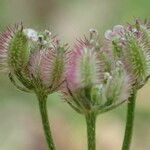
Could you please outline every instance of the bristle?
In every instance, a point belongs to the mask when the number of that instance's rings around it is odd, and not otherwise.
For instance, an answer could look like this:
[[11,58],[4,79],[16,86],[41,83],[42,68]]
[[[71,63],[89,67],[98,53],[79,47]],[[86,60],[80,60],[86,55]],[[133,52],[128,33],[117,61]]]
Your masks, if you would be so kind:
[[35,77],[33,78],[38,78],[40,75],[40,63],[41,61],[42,51],[37,50],[34,52],[35,53],[31,55],[30,58],[28,67],[29,71],[30,78]]
[[53,49],[48,49],[44,51],[41,58],[40,67],[40,73],[41,71],[40,75],[42,80],[45,85],[50,86],[52,82],[52,73],[54,69],[54,62],[57,56],[56,55],[56,51]]
[[9,57],[8,59],[9,55],[8,57],[9,51],[9,46],[11,41],[16,33],[18,29],[19,28],[15,26],[13,27],[7,27],[7,30],[2,33],[1,32],[0,39],[0,71],[2,71],[9,72],[10,68],[9,67],[8,61]]

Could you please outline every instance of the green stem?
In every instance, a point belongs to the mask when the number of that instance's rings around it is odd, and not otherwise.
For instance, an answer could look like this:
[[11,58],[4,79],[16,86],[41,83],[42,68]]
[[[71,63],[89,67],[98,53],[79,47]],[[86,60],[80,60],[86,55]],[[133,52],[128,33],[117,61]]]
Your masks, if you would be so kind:
[[48,118],[47,109],[47,104],[46,106],[47,99],[47,95],[38,95],[39,104],[40,112],[41,114],[43,127],[45,135],[49,149],[50,150],[55,150],[55,148],[51,132]]
[[96,115],[93,113],[88,113],[86,116],[87,131],[87,136],[88,150],[96,150],[96,135],[95,131],[96,121]]
[[125,132],[124,139],[122,147],[122,150],[129,150],[130,148],[132,137],[133,129],[134,121],[135,107],[136,97],[137,91],[134,91],[130,98],[129,97],[129,101],[127,109],[127,116],[126,127]]

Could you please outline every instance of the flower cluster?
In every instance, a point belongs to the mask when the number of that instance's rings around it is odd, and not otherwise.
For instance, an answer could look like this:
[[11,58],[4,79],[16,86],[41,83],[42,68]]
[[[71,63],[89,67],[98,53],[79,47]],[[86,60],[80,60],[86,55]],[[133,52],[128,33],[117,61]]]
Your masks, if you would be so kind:
[[[43,32],[38,32],[32,29],[24,29],[23,24],[18,24],[11,28],[9,28],[1,34],[0,41],[0,71],[4,71],[9,74],[11,81],[20,89],[26,91],[34,91],[35,93],[42,92],[47,93],[51,93],[57,90],[64,80],[64,70],[65,66],[64,57],[66,46],[61,45],[57,37],[52,37],[51,33],[46,30]],[[22,83],[24,87],[18,86],[18,81]]]
[[[26,91],[33,91],[36,93],[44,93],[48,94],[59,90],[61,85],[61,89],[68,104],[77,111],[84,114],[90,112],[101,113],[114,108],[126,101],[130,96],[134,88],[139,89],[146,83],[150,75],[150,24],[146,22],[136,21],[135,24],[125,26],[117,25],[111,30],[106,31],[104,41],[102,47],[99,42],[97,30],[91,29],[90,32],[90,37],[78,40],[73,49],[68,51],[66,45],[62,45],[57,38],[52,36],[50,32],[46,30],[43,32],[38,32],[32,29],[24,28],[22,24],[16,25],[12,28],[9,28],[1,34],[0,41],[0,71],[4,71],[8,73],[11,80],[19,89]],[[18,85],[18,81],[22,83],[23,87]]]
[[112,30],[108,30],[105,34],[105,49],[111,56],[113,60],[118,60],[122,61],[125,68],[132,78],[133,81],[134,79],[134,84],[137,89],[141,88],[146,82],[148,79],[150,75],[150,24],[147,22],[144,23],[138,20],[135,21],[137,22],[133,25],[129,25],[124,27],[120,25],[115,26]]

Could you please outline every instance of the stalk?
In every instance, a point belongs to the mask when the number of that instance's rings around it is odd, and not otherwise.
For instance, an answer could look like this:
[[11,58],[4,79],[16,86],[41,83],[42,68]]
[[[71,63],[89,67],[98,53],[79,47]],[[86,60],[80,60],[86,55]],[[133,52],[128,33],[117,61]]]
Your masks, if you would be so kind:
[[39,107],[42,120],[43,129],[44,129],[45,136],[49,149],[50,150],[55,150],[55,146],[53,140],[51,131],[49,122],[48,118],[47,107],[47,95],[37,95],[39,103]]
[[88,113],[86,116],[87,131],[87,136],[88,150],[96,150],[96,133],[95,129],[96,125],[96,117],[95,113]]
[[135,110],[135,106],[137,91],[134,91],[130,98],[129,97],[129,102],[127,108],[127,116],[126,127],[125,132],[124,139],[122,147],[122,150],[130,150],[130,148],[132,137],[133,132],[134,120]]

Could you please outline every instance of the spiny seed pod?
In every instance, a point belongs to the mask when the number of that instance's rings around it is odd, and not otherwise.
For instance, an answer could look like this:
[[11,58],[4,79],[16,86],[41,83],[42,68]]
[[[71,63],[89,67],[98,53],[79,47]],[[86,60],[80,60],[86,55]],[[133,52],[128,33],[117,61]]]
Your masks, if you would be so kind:
[[101,55],[97,40],[97,34],[95,39],[94,37],[96,32],[92,31],[90,40],[89,41],[86,37],[85,40],[80,40],[73,50],[68,53],[66,71],[66,91],[64,92],[66,101],[70,104],[69,105],[77,111],[83,114],[90,113],[88,112],[101,113],[107,111],[115,107],[116,107],[122,103],[127,100],[131,93],[131,88],[130,79],[128,75],[126,73],[123,67],[117,63],[116,63],[114,68],[109,72],[105,72],[106,65],[105,62],[104,57]]
[[[1,34],[0,41],[0,70],[8,73],[10,78],[12,79],[12,75],[16,76],[20,82],[21,81],[26,87],[30,88],[30,84],[28,79],[26,77],[26,67],[28,63],[30,52],[28,46],[28,37],[24,34],[23,29],[23,25],[21,24],[17,24],[13,27],[9,27],[6,31]],[[14,80],[13,83],[15,83]]]
[[23,32],[23,28],[22,24],[17,24],[19,25],[14,25],[16,26],[12,28],[8,28],[5,32],[1,34],[0,41],[0,62],[1,70],[4,70],[8,72],[15,71],[21,71],[27,64],[29,56],[28,45],[28,41],[26,36]]
[[[0,40],[0,70],[3,71],[7,71],[11,80],[15,86],[20,89],[26,91],[32,91],[37,92],[44,91],[47,93],[51,93],[59,88],[59,87],[62,83],[64,79],[64,64],[65,50],[66,46],[60,44],[57,38],[56,37],[52,37],[50,32],[46,30],[46,31],[42,32],[38,32],[34,30],[29,28],[25,29],[23,28],[22,24],[18,25],[17,25],[13,28],[9,28],[3,33],[2,34]],[[20,81],[25,87],[20,87],[17,83],[16,79]]]
[[141,23],[138,19],[134,25],[129,25],[126,27],[120,26],[115,26],[112,31],[108,30],[105,34],[106,41],[105,46],[106,51],[108,51],[115,60],[119,60],[122,61],[129,75],[132,76],[132,80],[134,80],[134,85],[137,89],[138,88],[142,87],[146,82],[150,75],[150,28],[149,23]]
[[150,75],[150,25],[148,24],[142,24],[138,21],[136,21],[136,24],[131,26],[130,24],[129,29],[129,30],[127,34],[127,42],[124,52],[124,58],[127,69],[128,67],[128,72],[132,72],[133,75],[136,81],[135,84],[137,88],[139,88],[143,86],[146,82],[148,79]]
[[16,72],[20,71],[26,67],[28,62],[29,56],[28,41],[27,36],[23,33],[22,29],[18,31],[17,31],[15,35],[12,39],[9,45],[9,60],[10,68],[13,68]]

